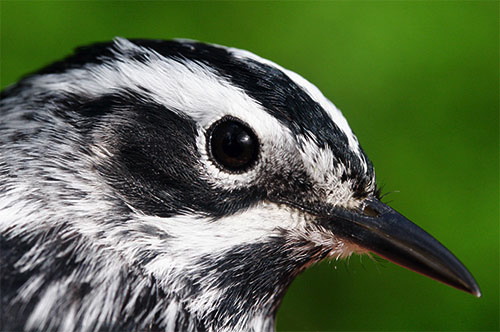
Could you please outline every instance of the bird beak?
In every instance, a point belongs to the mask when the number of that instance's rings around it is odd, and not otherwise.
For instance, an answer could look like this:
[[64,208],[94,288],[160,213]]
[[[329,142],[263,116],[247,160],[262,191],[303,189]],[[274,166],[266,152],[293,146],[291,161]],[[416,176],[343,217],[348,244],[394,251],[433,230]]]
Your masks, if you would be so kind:
[[479,297],[481,293],[478,285],[472,276],[465,267],[451,252],[425,231],[388,206],[375,199],[369,199],[365,201],[361,212],[337,209],[329,213],[329,216],[320,218],[321,223],[332,230],[338,236],[399,265]]

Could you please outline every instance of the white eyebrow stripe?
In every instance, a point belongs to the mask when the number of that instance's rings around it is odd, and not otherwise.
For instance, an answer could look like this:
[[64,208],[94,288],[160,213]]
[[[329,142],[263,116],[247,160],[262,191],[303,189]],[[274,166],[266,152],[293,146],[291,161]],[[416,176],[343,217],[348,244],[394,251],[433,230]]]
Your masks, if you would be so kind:
[[[138,93],[181,115],[188,115],[199,124],[204,127],[221,117],[225,115],[232,115],[247,121],[252,122],[250,118],[256,118],[264,126],[271,121],[274,125],[279,124],[277,120],[264,109],[255,100],[207,65],[201,62],[185,59],[164,57],[153,51],[136,45],[124,39],[118,39],[115,45],[120,48],[115,53],[116,58],[102,64],[91,64],[82,69],[72,69],[63,73],[39,75],[32,78],[33,85],[42,90],[80,94],[89,97],[97,97],[126,90]],[[126,55],[132,52],[139,52],[148,57],[146,62],[130,59]]]

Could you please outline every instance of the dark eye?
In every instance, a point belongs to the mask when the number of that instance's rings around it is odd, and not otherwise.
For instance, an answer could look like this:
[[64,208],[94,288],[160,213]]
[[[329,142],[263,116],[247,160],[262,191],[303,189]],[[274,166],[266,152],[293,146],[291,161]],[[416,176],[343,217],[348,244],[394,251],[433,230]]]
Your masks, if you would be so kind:
[[212,125],[208,131],[209,150],[215,162],[224,169],[234,172],[242,172],[254,165],[257,160],[259,147],[258,139],[254,133],[248,126],[237,120],[232,118],[223,118]]

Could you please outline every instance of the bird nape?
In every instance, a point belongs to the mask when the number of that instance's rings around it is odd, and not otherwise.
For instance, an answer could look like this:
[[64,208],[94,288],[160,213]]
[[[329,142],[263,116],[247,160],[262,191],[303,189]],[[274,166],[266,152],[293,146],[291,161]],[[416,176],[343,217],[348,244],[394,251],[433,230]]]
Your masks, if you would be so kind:
[[20,80],[2,92],[0,118],[0,206],[1,330],[120,331],[273,331],[276,313],[284,293],[296,275],[317,261],[343,258],[353,253],[372,252],[405,267],[480,297],[479,287],[464,266],[434,238],[380,201],[372,166],[340,111],[304,78],[248,51],[190,41],[127,40],[118,38],[114,41],[80,48],[74,54]]

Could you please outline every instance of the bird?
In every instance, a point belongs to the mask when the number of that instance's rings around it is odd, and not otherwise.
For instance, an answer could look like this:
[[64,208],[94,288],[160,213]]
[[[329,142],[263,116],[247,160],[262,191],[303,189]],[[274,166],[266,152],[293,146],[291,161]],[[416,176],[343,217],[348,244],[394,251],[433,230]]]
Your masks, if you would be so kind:
[[43,331],[274,331],[277,310],[294,277],[317,262],[371,253],[466,292],[480,297],[479,286],[465,266],[436,239],[381,201],[374,168],[340,110],[305,78],[249,51],[185,39],[163,40],[117,38],[76,49],[74,53],[27,76],[2,91],[0,105],[0,210],[1,330]]

